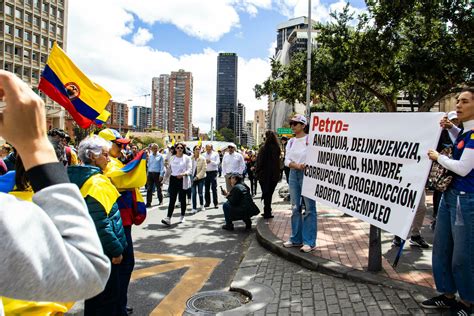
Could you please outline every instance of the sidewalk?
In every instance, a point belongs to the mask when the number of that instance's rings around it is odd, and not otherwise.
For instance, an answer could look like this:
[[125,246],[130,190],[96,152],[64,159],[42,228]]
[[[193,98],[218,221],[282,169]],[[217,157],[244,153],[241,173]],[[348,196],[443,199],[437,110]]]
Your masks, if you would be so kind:
[[[435,293],[435,287],[431,271],[431,262],[432,248],[424,249],[410,246],[407,240],[397,268],[391,267],[399,248],[391,245],[393,236],[382,231],[382,264],[383,270],[377,273],[367,272],[368,259],[369,229],[370,225],[356,218],[343,216],[342,212],[326,207],[318,203],[317,208],[318,227],[317,244],[317,249],[309,254],[302,253],[296,249],[287,249],[282,246],[282,242],[288,240],[291,232],[291,205],[279,198],[273,204],[275,218],[265,221],[261,220],[257,226],[257,238],[264,247],[292,261],[297,262],[311,269],[350,279],[377,284],[384,284],[395,288],[421,292],[428,296]],[[422,235],[431,246],[433,239],[433,232],[429,229],[430,219],[426,215]],[[426,201],[429,215],[431,213],[432,194],[427,194]]]

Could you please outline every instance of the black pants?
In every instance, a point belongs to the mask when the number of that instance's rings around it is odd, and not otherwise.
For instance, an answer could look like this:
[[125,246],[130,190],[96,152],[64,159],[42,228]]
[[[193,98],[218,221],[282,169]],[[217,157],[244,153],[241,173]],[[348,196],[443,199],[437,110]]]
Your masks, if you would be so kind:
[[214,206],[217,206],[218,204],[217,186],[217,182],[216,180],[218,171],[208,171],[207,173],[206,171],[205,186],[205,207],[208,207],[211,203],[211,199],[210,192],[212,188],[212,195]]
[[147,200],[145,204],[150,205],[152,201],[153,189],[154,185],[155,186],[157,191],[157,195],[160,205],[163,201],[162,186],[162,181],[160,181],[160,173],[158,172],[148,172],[147,179]]
[[179,194],[179,199],[181,210],[181,216],[185,216],[186,206],[186,198],[187,190],[183,190],[183,178],[179,179],[175,176],[171,176],[170,178],[168,191],[169,193],[169,203],[167,217],[171,218],[173,214],[176,201]]
[[284,171],[287,183],[289,184],[289,178],[290,168],[286,166],[285,166],[283,170]]
[[264,201],[264,217],[272,215],[272,206],[271,208],[272,197],[276,187],[277,183],[278,182],[270,182],[268,183],[260,181],[260,184],[262,192],[262,197]]
[[257,194],[257,185],[258,181],[256,177],[252,175],[252,176],[249,175],[250,184],[251,192],[252,196]]
[[123,257],[122,261],[119,266],[120,282],[119,305],[120,309],[118,315],[123,316],[127,315],[126,309],[128,298],[128,288],[133,270],[135,262],[133,246],[133,242],[131,234],[132,226],[124,226],[124,232],[126,237],[127,245],[123,253]]
[[119,315],[117,310],[119,306],[120,276],[119,278],[119,265],[111,264],[111,273],[108,280],[103,292],[89,299],[85,300],[84,309],[84,316],[100,316],[104,315],[113,316]]

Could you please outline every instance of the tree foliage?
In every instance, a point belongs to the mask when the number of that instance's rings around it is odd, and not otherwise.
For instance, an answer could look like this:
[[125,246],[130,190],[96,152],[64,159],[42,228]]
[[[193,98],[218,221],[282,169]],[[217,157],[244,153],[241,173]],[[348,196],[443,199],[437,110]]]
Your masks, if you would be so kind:
[[[474,17],[473,12],[474,4],[459,0],[442,1],[416,0],[406,1],[366,0],[368,12],[355,18],[349,11],[348,6],[340,13],[332,14],[334,21],[329,24],[317,24],[318,35],[317,46],[312,53],[312,97],[320,102],[319,110],[356,111],[396,111],[396,103],[398,95],[403,90],[419,103],[419,111],[427,111],[444,96],[454,91],[464,84],[472,84],[474,80]],[[256,96],[268,95],[274,98],[282,99],[292,104],[305,101],[306,61],[305,53],[295,54],[289,65],[283,66],[275,60],[271,60],[272,73],[269,79],[255,87]]]
[[224,127],[219,130],[219,133],[223,136],[224,140],[225,141],[230,142],[234,142],[235,140],[235,135],[233,130],[229,128]]

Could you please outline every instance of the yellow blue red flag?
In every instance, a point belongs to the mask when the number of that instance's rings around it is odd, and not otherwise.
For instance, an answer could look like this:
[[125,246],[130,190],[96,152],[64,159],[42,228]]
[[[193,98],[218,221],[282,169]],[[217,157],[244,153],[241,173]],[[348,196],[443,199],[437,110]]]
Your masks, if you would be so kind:
[[103,112],[111,97],[107,91],[99,85],[93,82],[76,66],[58,45],[54,43],[46,64],[45,68],[42,73],[38,88],[68,111],[80,127],[85,128],[89,127],[99,115]]

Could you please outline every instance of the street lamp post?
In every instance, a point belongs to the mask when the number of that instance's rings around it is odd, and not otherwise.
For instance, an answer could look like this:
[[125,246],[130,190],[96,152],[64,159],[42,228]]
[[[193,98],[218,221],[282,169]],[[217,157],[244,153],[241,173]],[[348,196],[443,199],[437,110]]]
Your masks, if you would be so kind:
[[310,118],[311,96],[311,64],[312,42],[311,34],[312,30],[311,9],[311,0],[308,0],[308,16],[307,43],[307,74],[306,97],[306,114],[308,118],[309,120]]

